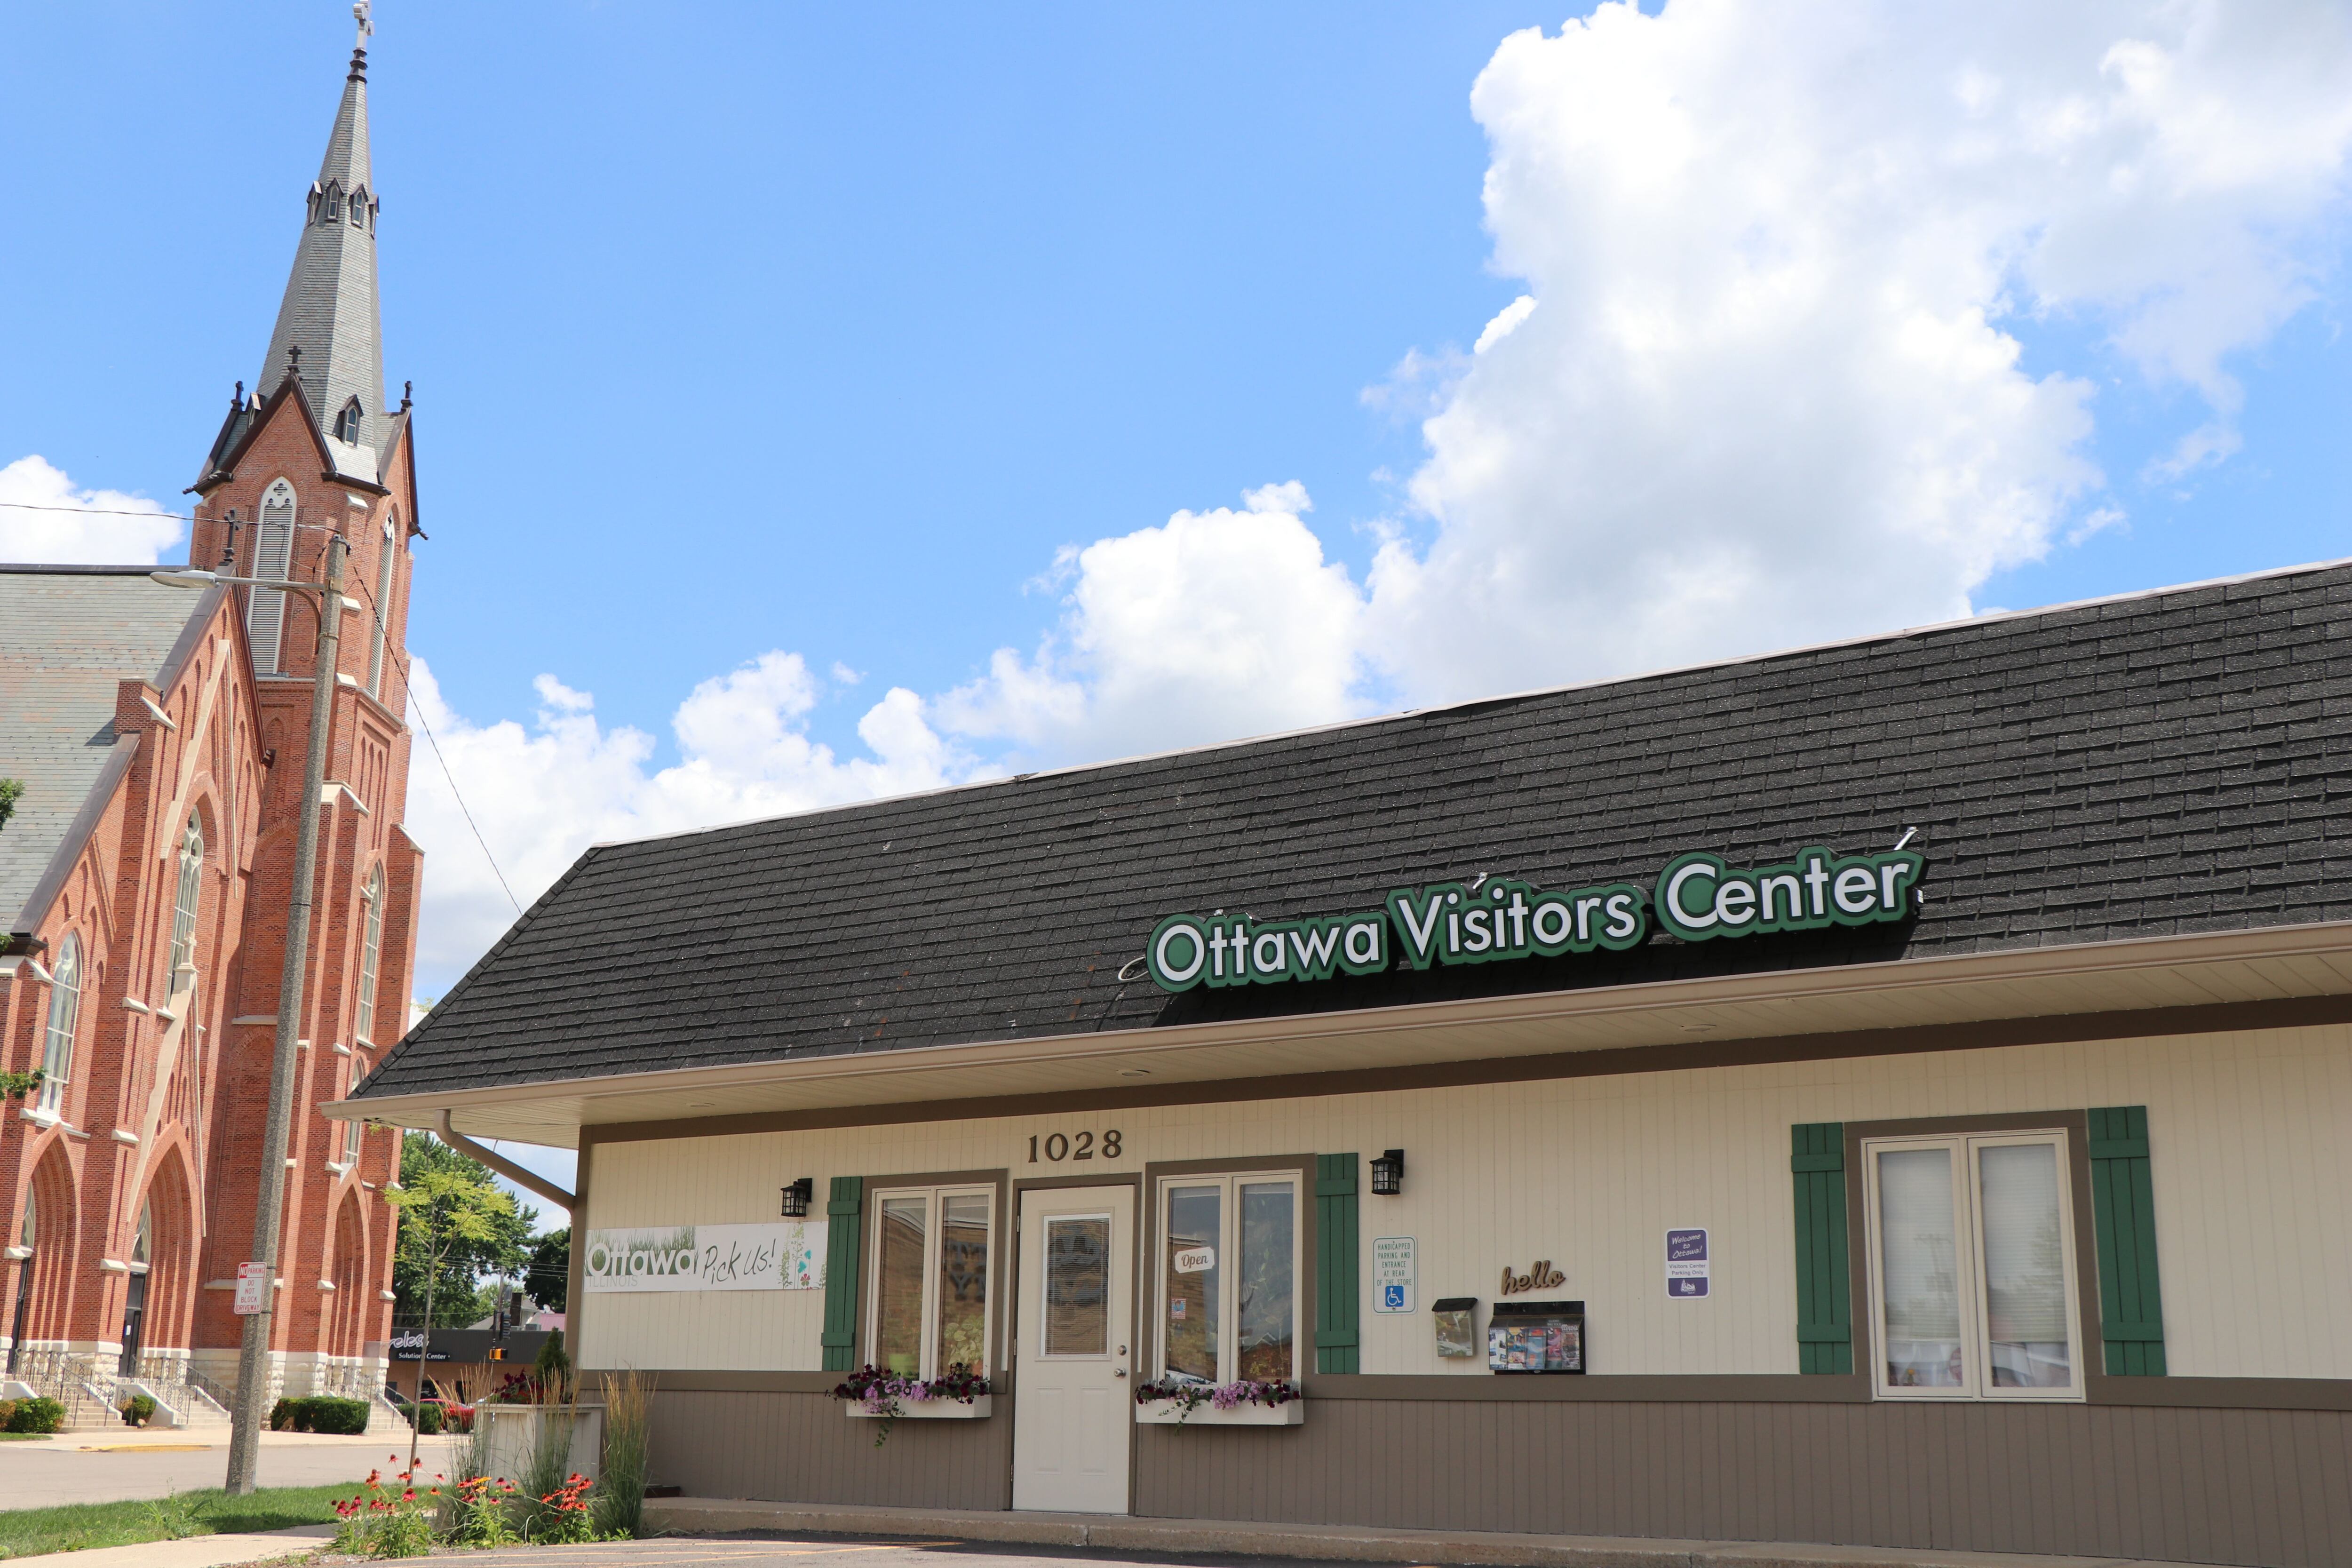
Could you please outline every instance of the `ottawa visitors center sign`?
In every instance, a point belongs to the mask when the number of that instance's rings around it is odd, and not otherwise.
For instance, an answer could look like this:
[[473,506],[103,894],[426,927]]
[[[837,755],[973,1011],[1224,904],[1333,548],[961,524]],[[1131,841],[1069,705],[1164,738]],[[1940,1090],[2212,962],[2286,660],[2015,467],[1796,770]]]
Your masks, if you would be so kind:
[[1742,869],[1706,852],[1686,853],[1670,860],[1649,886],[1620,882],[1555,891],[1507,878],[1394,889],[1380,910],[1260,922],[1246,915],[1171,914],[1154,928],[1145,957],[1151,979],[1167,992],[1385,973],[1400,961],[1414,970],[1635,948],[1656,928],[1688,942],[1901,921],[1910,914],[1925,858],[1908,850],[1850,856],[1813,847],[1784,864]]

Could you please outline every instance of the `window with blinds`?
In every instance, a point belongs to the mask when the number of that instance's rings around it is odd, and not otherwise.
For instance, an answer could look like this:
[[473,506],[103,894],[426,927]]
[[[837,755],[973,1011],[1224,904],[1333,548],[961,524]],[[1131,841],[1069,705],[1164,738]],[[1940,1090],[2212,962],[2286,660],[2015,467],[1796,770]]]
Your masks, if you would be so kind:
[[2066,1200],[2066,1135],[2056,1131],[1865,1141],[1864,1147],[1876,1392],[1883,1397],[2080,1398],[2084,1391],[2074,1271],[2071,1204]]
[[[287,579],[291,563],[296,505],[292,488],[280,479],[270,486],[261,501],[253,576],[264,579]],[[280,670],[282,640],[286,613],[284,591],[257,587],[248,590],[247,629],[257,674],[275,674]]]

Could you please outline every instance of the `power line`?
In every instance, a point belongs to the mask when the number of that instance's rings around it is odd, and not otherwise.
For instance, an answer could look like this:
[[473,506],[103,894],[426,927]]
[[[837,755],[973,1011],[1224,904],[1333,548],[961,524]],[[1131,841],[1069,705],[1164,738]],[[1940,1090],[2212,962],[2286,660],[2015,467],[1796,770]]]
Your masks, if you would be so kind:
[[79,515],[105,515],[195,521],[189,515],[160,510],[136,510],[91,507],[47,505],[17,501],[0,500],[0,508],[73,513]]
[[[353,582],[367,603],[372,618],[401,673],[410,709],[414,711],[474,837],[518,916],[523,911],[459,790],[420,702],[415,702],[410,670],[414,661],[392,643],[385,621],[363,577],[355,575]],[[313,524],[298,526],[319,527]]]

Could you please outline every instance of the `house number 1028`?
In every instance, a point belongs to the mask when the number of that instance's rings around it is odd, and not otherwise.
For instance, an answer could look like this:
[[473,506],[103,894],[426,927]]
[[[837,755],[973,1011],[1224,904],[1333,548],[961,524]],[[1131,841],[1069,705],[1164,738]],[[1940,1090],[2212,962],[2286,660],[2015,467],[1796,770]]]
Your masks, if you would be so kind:
[[1044,1136],[1033,1135],[1030,1140],[1029,1163],[1038,1163],[1041,1158],[1051,1163],[1090,1161],[1098,1155],[1105,1160],[1118,1160],[1122,1154],[1122,1132],[1113,1128],[1098,1135],[1092,1131],[1080,1131],[1072,1136],[1057,1133]]

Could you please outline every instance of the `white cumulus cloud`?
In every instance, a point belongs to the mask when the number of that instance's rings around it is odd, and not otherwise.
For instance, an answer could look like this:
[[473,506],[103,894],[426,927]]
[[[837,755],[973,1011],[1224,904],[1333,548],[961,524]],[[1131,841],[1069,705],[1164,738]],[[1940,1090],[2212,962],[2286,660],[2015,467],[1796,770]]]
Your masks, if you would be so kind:
[[2029,313],[2091,321],[2150,380],[2194,387],[2211,418],[2181,439],[2174,472],[2228,455],[2239,398],[2227,357],[2263,340],[2307,300],[2339,237],[2352,120],[2352,41],[2342,8],[2316,4],[1858,5],[1676,0],[1654,16],[1612,4],[1550,36],[1530,30],[1506,39],[1473,89],[1472,106],[1492,145],[1485,197],[1497,268],[1528,286],[1490,325],[1425,432],[1431,453],[1409,489],[1433,538],[1384,548],[1369,582],[1368,647],[1411,695],[1456,698],[1963,616],[1988,575],[2095,530],[2102,478],[2084,455],[2095,406],[2088,380],[2025,364],[2012,327]]
[[419,942],[420,972],[427,989],[446,985],[482,953],[516,916],[498,877],[528,906],[593,843],[628,839],[932,787],[980,773],[985,765],[960,756],[926,722],[920,699],[896,687],[866,712],[857,730],[870,755],[844,760],[804,732],[819,688],[798,654],[773,652],[696,687],[673,716],[679,762],[656,768],[655,736],[628,726],[604,727],[594,713],[593,697],[543,673],[534,683],[540,700],[532,721],[475,724],[448,707],[426,659],[416,658],[412,667],[411,713],[433,732],[414,749],[406,829],[428,852]]
[[183,538],[183,524],[155,500],[109,489],[78,489],[68,475],[36,454],[0,466],[0,561],[37,563],[152,565],[163,562],[164,551]]
[[1326,560],[1321,541],[1303,521],[1312,503],[1303,484],[1289,480],[1246,491],[1242,510],[1179,510],[1168,521],[1065,553],[1063,616],[1032,658],[1003,648],[993,656],[988,676],[948,693],[936,706],[943,727],[966,735],[1008,739],[1052,760],[1128,754],[1315,723],[1360,711],[1361,596],[1343,565]]
[[[1408,348],[1367,406],[1421,426],[1427,447],[1362,581],[1328,555],[1296,482],[1063,551],[1037,583],[1058,605],[1034,647],[994,650],[975,679],[929,697],[893,687],[859,721],[860,755],[838,755],[808,730],[824,686],[799,654],[775,651],[696,687],[674,715],[679,761],[657,768],[653,736],[598,723],[591,699],[543,676],[534,720],[476,725],[449,711],[421,668],[416,697],[520,895],[536,895],[589,843],[937,785],[1004,768],[1104,758],[1341,719],[1387,706],[1523,689],[1962,616],[1991,574],[2124,524],[2125,510],[2087,454],[2099,405],[2087,363],[2030,363],[2020,337],[2037,321],[2063,323],[2158,388],[2186,388],[2201,412],[2147,472],[2171,478],[2231,459],[2242,396],[2231,365],[2313,299],[2339,261],[2352,136],[2352,12],[2320,0],[2078,0],[2074,4],[1673,0],[1651,16],[1626,4],[1503,40],[1470,93],[1490,150],[1484,195],[1495,270],[1522,287],[1491,321],[1461,322],[1458,347]],[[420,749],[409,815],[431,860],[424,940],[428,966],[460,967],[511,917],[427,754]]]

